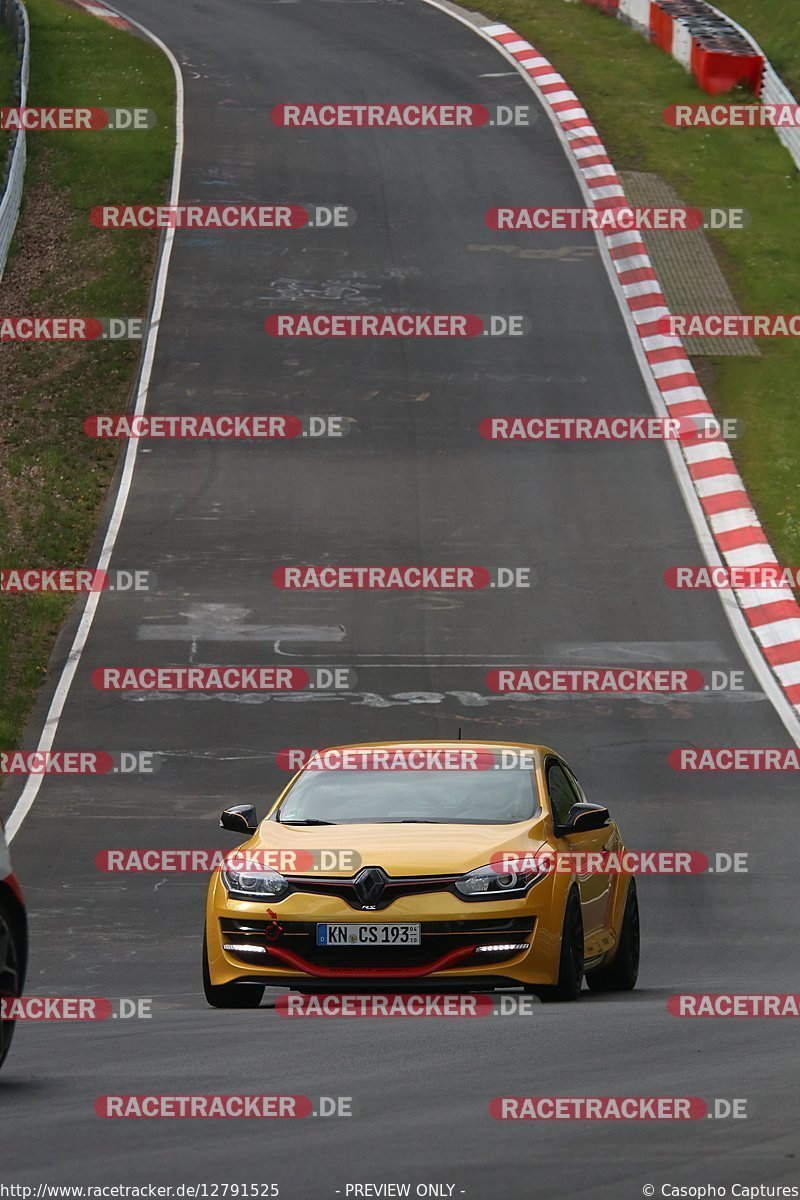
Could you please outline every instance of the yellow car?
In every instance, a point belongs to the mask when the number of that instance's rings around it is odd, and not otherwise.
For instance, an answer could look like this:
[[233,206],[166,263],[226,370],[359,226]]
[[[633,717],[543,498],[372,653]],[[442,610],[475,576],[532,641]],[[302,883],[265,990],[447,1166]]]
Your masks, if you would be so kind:
[[639,960],[639,919],[635,880],[618,869],[602,870],[610,851],[618,864],[625,851],[617,826],[605,807],[587,802],[575,775],[555,751],[537,744],[462,742],[363,743],[315,752],[289,783],[259,825],[252,805],[239,805],[222,813],[221,827],[250,835],[209,881],[203,953],[204,994],[213,1007],[256,1007],[267,984],[304,991],[488,989],[518,985],[546,1000],[576,1000],[584,977],[592,990],[630,990],[635,986]]

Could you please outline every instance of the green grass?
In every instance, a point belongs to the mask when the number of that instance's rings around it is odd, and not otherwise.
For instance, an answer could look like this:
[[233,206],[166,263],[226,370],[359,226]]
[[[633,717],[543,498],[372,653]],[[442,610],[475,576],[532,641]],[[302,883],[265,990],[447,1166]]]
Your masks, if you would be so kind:
[[746,29],[757,40],[779,74],[794,93],[796,99],[800,94],[800,8],[790,0],[724,0],[719,7]]
[[[28,135],[29,159],[23,212],[6,278],[0,286],[0,311],[64,315],[145,316],[157,246],[155,234],[99,231],[89,224],[88,211],[100,202],[162,202],[171,170],[174,141],[174,79],[168,62],[157,48],[55,0],[28,0],[32,46],[29,104],[33,105],[147,107],[159,114],[156,128],[142,132],[109,131]],[[83,420],[93,413],[125,410],[139,355],[139,343],[5,344],[0,348],[0,384],[4,393],[0,417],[0,564],[4,566],[81,566],[85,563],[117,457],[117,444],[92,441],[82,433]],[[56,634],[70,607],[70,596],[0,597],[0,748],[15,745],[35,699]],[[40,256],[47,269],[30,270]]]
[[[679,64],[624,24],[587,5],[556,0],[493,0],[481,10],[519,31],[552,60],[578,94],[599,131],[617,168],[656,172],[674,185],[688,205],[745,208],[752,214],[752,224],[745,231],[715,234],[713,245],[743,313],[798,311],[800,267],[800,176],[772,130],[676,130],[663,124],[662,112],[669,103],[701,103],[706,97]],[[747,432],[732,448],[756,507],[780,559],[787,564],[800,564],[800,342],[795,339],[760,340],[761,359],[704,359],[703,380],[718,414],[743,418]],[[768,49],[773,36],[781,43],[785,37],[779,13],[786,0],[739,0],[727,6],[748,22],[751,31]],[[797,68],[800,50],[787,50],[787,65]]]

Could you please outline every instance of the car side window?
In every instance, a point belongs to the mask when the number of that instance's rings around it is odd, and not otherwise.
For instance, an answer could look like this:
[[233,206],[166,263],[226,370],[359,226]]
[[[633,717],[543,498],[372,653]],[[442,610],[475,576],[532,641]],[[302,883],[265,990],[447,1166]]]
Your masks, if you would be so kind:
[[582,787],[573,770],[564,763],[564,769],[568,779],[575,793],[579,802],[586,802],[587,798]]
[[579,798],[562,767],[557,762],[552,762],[547,771],[547,784],[551,807],[556,822],[561,826],[565,823],[569,812],[574,804],[579,802]]

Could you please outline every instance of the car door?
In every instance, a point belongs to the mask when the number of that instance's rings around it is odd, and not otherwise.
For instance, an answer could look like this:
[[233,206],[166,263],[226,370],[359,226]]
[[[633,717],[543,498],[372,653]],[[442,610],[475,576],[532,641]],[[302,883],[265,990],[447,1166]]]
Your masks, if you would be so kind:
[[[572,771],[563,761],[551,758],[546,766],[546,779],[559,851],[565,853],[593,854],[603,852],[612,833],[611,828],[578,832],[565,837],[558,837],[558,827],[565,824],[570,810],[574,804],[584,802],[586,798]],[[586,959],[591,958],[603,953],[613,945],[613,937],[610,933],[609,924],[612,893],[611,882],[608,872],[584,871],[576,872],[582,908]]]

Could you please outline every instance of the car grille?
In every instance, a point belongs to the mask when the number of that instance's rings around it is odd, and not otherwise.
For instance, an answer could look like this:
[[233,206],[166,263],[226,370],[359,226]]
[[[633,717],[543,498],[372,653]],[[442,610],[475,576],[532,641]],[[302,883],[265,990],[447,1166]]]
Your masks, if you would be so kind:
[[396,899],[408,896],[452,890],[458,875],[432,876],[390,877],[378,867],[384,881],[382,893],[377,900],[368,905],[358,894],[358,874],[353,879],[330,877],[304,876],[289,876],[290,882],[289,894],[298,893],[331,896],[341,900],[356,911],[380,911],[390,906]]
[[[242,946],[252,942],[254,946],[271,948],[279,952],[283,950],[301,959],[311,967],[354,970],[361,968],[380,970],[426,968],[450,954],[473,946],[528,941],[536,923],[533,918],[495,920],[421,922],[421,944],[417,946],[317,946],[316,941],[316,922],[239,920],[223,918],[220,925],[224,942]],[[470,966],[479,960],[485,967],[517,956],[520,951],[482,951],[459,960],[454,966]],[[268,966],[283,966],[278,953],[272,959],[255,948],[252,954],[238,950],[235,956],[246,962]]]

